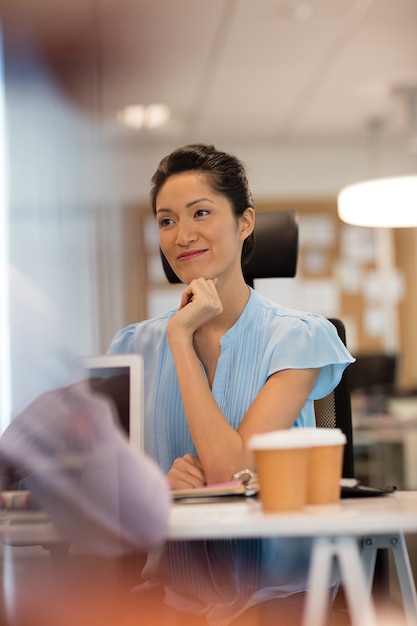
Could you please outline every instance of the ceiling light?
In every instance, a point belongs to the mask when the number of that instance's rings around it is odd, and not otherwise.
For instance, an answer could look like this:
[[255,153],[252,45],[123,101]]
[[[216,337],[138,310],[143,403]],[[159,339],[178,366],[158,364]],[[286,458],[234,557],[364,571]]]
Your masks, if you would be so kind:
[[155,128],[159,127],[163,125],[169,120],[170,114],[170,110],[166,105],[162,104],[152,104],[145,107],[145,120],[144,124],[146,128]]
[[131,105],[124,108],[117,116],[120,122],[131,128],[138,129],[155,129],[165,124],[170,119],[170,111],[168,106],[163,104],[155,104],[141,105]]
[[313,15],[314,11],[312,6],[310,2],[298,2],[293,5],[292,11],[292,16],[294,19],[302,21],[311,19]]
[[338,214],[342,221],[355,225],[369,227],[386,227],[390,228],[403,227],[417,227],[417,175],[405,176],[374,179],[357,183],[342,189],[338,196]]
[[122,111],[118,113],[118,119],[125,125],[134,128],[143,128],[144,124],[145,116],[145,107],[142,105],[131,105],[133,106],[128,106]]
[[306,21],[312,18],[314,14],[314,10],[313,6],[311,2],[307,0],[286,0],[281,3],[281,11],[284,16],[290,19],[302,21]]

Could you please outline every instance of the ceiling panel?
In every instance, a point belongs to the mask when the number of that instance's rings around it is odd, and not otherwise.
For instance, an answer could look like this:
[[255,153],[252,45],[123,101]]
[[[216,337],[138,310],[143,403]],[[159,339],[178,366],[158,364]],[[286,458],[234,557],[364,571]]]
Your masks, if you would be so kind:
[[404,82],[417,86],[417,0],[270,0],[96,0],[13,0],[0,0],[1,20],[21,36],[30,31],[64,86],[81,106],[99,108],[101,115],[115,124],[117,110],[129,104],[165,101],[173,110],[173,120],[165,132],[180,138],[209,140],[244,139],[258,140],[288,138],[344,137],[366,134],[369,117],[382,116],[391,132],[406,133],[408,123],[404,103],[392,94],[393,87]]

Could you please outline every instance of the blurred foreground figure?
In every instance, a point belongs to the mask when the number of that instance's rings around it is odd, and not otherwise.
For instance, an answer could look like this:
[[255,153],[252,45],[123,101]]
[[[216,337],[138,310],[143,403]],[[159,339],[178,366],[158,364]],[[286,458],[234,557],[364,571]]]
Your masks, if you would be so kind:
[[64,539],[89,552],[104,556],[116,556],[131,552],[135,548],[150,549],[163,542],[171,500],[167,483],[156,464],[149,458],[134,452],[116,421],[110,404],[100,395],[90,390],[81,366],[68,348],[59,328],[52,306],[42,292],[15,268],[10,271],[10,296],[12,387],[12,421],[0,439],[0,458],[13,467],[38,505],[46,511]]

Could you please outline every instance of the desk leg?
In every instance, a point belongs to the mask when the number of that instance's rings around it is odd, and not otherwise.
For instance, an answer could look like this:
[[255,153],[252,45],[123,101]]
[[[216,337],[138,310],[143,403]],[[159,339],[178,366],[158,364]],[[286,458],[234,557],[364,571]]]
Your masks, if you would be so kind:
[[365,572],[369,594],[371,594],[372,587],[374,575],[376,564],[376,560],[377,550],[379,547],[384,548],[386,547],[385,542],[381,545],[376,546],[373,537],[367,537],[363,539],[362,546],[362,561]]
[[405,540],[403,533],[393,533],[395,534],[372,536],[364,538],[363,543],[363,561],[368,574],[368,581],[371,585],[375,566],[375,560],[376,550],[379,548],[391,549],[393,556],[407,622],[410,626],[417,626],[417,595]]
[[397,572],[398,579],[402,595],[407,622],[411,626],[417,624],[417,598],[415,586],[404,535],[401,533],[391,539],[391,542],[394,542],[393,549],[394,560]]
[[365,574],[361,560],[358,542],[352,537],[336,537],[332,538],[320,537],[315,539],[313,546],[308,584],[308,591],[303,621],[303,626],[322,626],[326,623],[326,619],[333,560],[337,559],[339,564],[340,572],[351,620],[351,626],[376,626],[376,620],[374,608],[369,592]]

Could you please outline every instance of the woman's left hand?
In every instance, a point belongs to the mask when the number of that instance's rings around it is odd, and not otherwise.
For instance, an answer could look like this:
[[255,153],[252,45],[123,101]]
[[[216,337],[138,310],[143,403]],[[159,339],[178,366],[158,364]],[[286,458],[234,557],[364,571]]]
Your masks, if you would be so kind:
[[207,484],[204,472],[201,464],[198,458],[191,454],[187,454],[182,457],[179,457],[175,459],[166,477],[171,489],[198,488],[206,485]]

